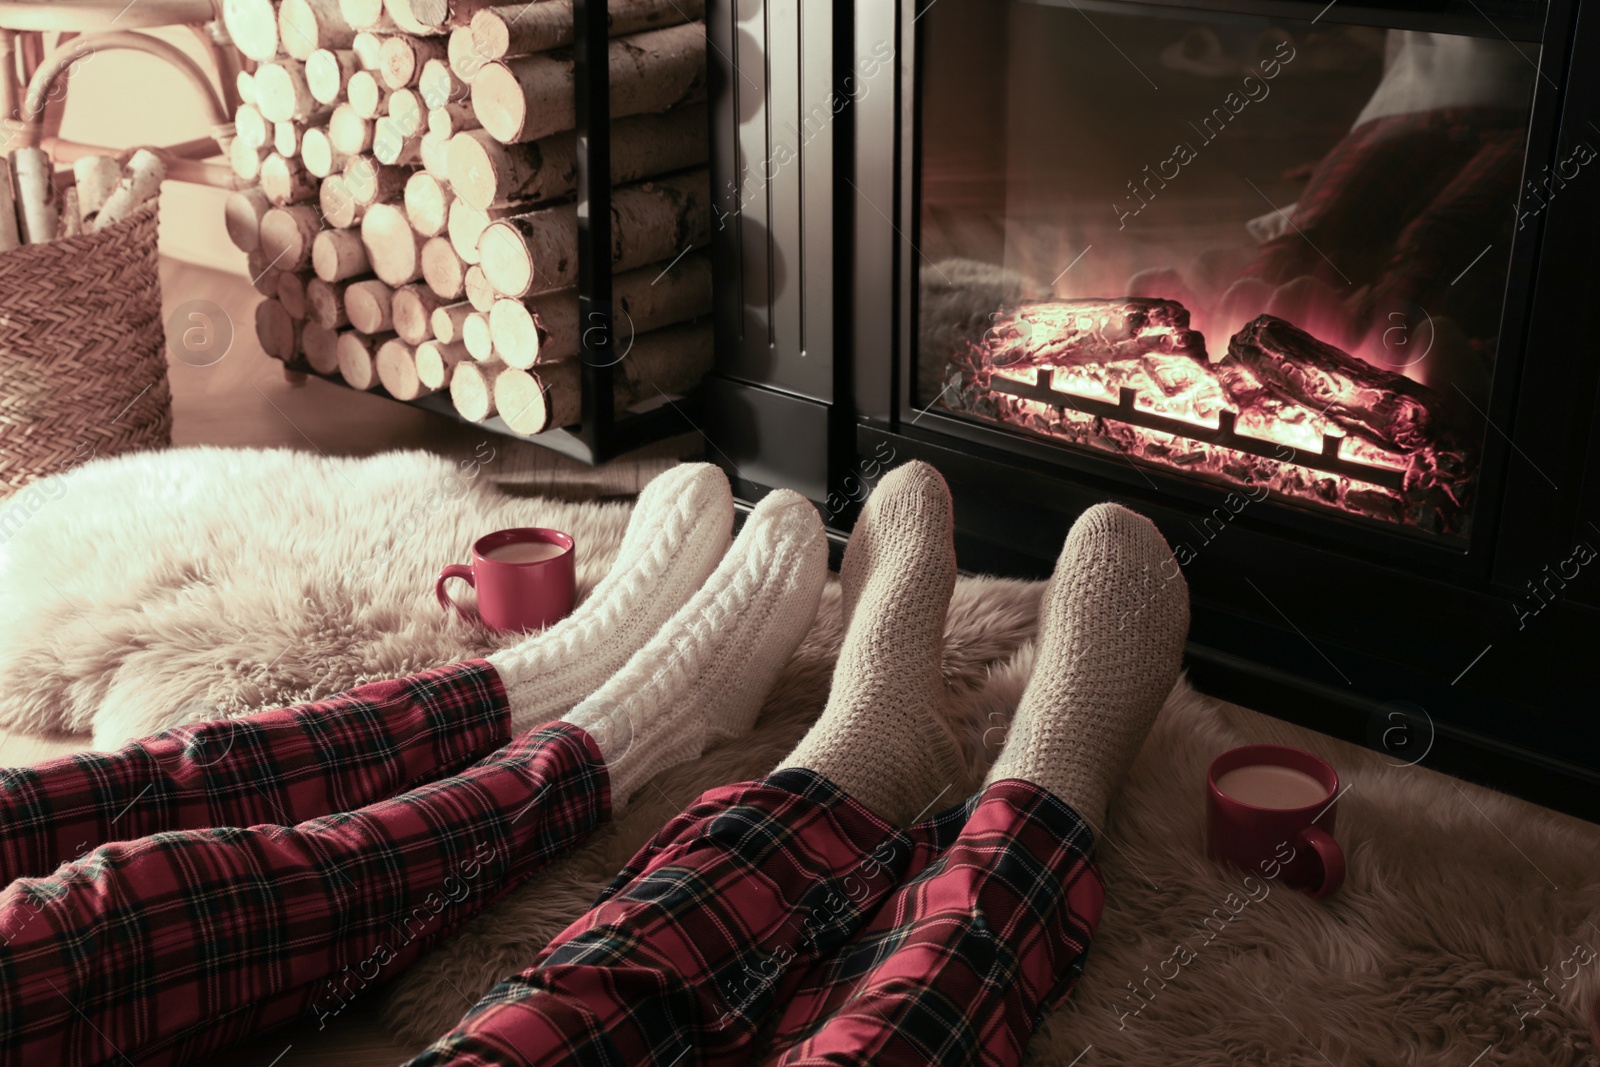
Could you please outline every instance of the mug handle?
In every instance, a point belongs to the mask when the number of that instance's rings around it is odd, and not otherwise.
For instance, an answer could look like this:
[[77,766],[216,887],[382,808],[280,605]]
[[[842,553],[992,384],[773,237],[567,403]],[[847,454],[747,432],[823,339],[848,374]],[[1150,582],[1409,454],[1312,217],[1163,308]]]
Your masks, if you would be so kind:
[[452,578],[460,578],[465,580],[475,589],[474,575],[471,566],[452,564],[444,568],[436,583],[436,597],[441,607],[448,609],[453,608],[461,618],[471,624],[477,625],[482,621],[475,613],[471,614],[451,599],[445,588],[446,582]]
[[1346,861],[1341,847],[1330,834],[1316,827],[1309,827],[1300,834],[1300,840],[1316,852],[1322,864],[1323,876],[1319,884],[1309,887],[1304,891],[1313,899],[1320,899],[1330,896],[1340,888],[1346,876]]

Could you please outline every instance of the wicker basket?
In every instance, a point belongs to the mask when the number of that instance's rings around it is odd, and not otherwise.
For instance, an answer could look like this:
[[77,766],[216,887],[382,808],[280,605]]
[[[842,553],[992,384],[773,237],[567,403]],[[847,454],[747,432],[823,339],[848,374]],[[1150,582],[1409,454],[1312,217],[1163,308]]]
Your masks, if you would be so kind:
[[0,499],[40,476],[63,471],[91,458],[171,444],[171,397],[167,374],[157,250],[157,199],[103,230],[0,253]]

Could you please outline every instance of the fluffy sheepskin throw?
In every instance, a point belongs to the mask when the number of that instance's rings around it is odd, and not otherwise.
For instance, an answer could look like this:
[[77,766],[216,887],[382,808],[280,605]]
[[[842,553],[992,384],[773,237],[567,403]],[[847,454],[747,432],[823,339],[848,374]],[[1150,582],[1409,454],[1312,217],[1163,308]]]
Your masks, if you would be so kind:
[[[1038,1066],[1331,1064],[1570,1067],[1592,1062],[1584,1009],[1600,991],[1600,828],[1207,698],[1179,683],[1114,808],[1100,854],[1109,892],[1106,912],[1075,996],[1044,1021],[1027,1057]],[[506,525],[550,524],[576,533],[583,592],[605,571],[625,524],[627,507],[504,498],[473,472],[416,452],[359,460],[202,449],[100,461],[37,487],[50,494],[21,524],[0,524],[0,720],[17,728],[91,730],[105,746],[162,726],[328,694],[357,683],[485,652],[493,642],[444,614],[432,600],[432,576],[483,531]],[[387,989],[386,1017],[399,1035],[421,1048],[501,977],[529,965],[548,939],[577,917],[634,850],[702,788],[761,775],[789,750],[823,706],[840,637],[837,587],[831,587],[810,634],[769,696],[755,734],[657,778],[619,821],[467,926]],[[1338,834],[1351,860],[1347,884],[1321,904],[1209,861],[1203,853],[1202,775],[1215,753],[1254,740],[1298,744],[1330,759],[1349,787],[1340,801]],[[955,696],[950,709],[975,775],[993,758],[1031,667],[1039,585],[964,577],[951,607],[944,670]]]

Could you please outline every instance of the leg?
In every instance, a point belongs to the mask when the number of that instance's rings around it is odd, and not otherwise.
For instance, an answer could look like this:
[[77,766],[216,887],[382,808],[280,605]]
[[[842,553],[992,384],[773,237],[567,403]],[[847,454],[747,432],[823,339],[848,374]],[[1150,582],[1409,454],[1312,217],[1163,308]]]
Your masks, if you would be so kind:
[[400,679],[369,684],[324,701],[172,729],[131,743],[114,753],[79,753],[30,767],[0,770],[0,880],[40,876],[106,842],[215,826],[292,825],[333,812],[353,810],[467,766],[510,740],[505,692],[494,670],[480,659]]
[[[953,744],[932,728],[930,701],[938,700],[937,650],[954,569],[948,497],[932,469],[917,465],[886,477],[852,539],[842,577],[853,613],[829,705],[796,756],[762,781],[710,791],[656,836],[585,916],[554,940],[533,967],[498,986],[412,1067],[490,1064],[582,1064],[657,1067],[747,1063],[781,986],[839,947],[895,886],[914,858],[917,842],[894,825],[903,810],[907,822],[945,791],[965,792]],[[906,781],[872,792],[883,810],[848,796],[832,777],[881,779],[889,766]],[[848,755],[875,700],[894,710],[863,753]],[[849,670],[866,671],[876,654],[887,668],[857,687]],[[894,530],[908,524],[919,536],[897,537]]]
[[580,842],[609,815],[609,785],[597,747],[582,731],[565,723],[523,735],[470,769],[368,807],[299,824],[181,831],[103,846],[47,878],[14,881],[0,897],[0,1061],[74,1064],[128,1057],[140,1062],[180,1062],[310,1012],[325,1020],[368,985],[399,972],[438,939],[552,859]]
[[553,627],[482,660],[367,685],[329,700],[227,720],[177,727],[107,754],[81,753],[32,767],[0,772],[0,883],[43,874],[101,844],[163,832],[216,826],[287,825],[364,806],[463,768],[524,731],[569,711],[625,663],[709,575],[726,548],[732,510],[726,478],[707,464],[676,467],[653,481],[640,496],[614,567],[578,609]]
[[1118,507],[1094,507],[1074,525],[1044,600],[1039,658],[1002,753],[969,817],[950,849],[894,893],[850,946],[807,976],[785,1005],[763,1063],[844,1065],[1019,1064],[1038,1018],[1071,990],[1101,913],[1104,886],[1091,860],[1094,820],[1104,823],[1106,800],[1116,792],[1178,673],[1187,621],[1187,590],[1169,550],[1152,524]]

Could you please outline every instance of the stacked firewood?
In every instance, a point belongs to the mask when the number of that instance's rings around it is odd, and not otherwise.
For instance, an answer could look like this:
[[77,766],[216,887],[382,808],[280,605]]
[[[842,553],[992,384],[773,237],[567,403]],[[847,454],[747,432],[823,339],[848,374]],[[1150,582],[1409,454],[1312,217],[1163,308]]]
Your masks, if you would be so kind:
[[[579,320],[572,0],[542,0],[498,6],[472,0],[225,0],[224,17],[233,41],[256,65],[242,77],[230,161],[239,178],[257,183],[231,195],[225,216],[229,235],[250,257],[251,276],[265,298],[256,312],[257,335],[269,356],[408,401],[446,390],[460,415],[477,422],[497,413],[518,433],[534,434],[577,422],[581,399],[579,360],[586,324]],[[712,284],[709,257],[710,217],[703,0],[610,0],[610,45],[615,381],[617,409],[687,391],[710,369]]]
[[102,229],[129,216],[138,206],[155,197],[166,174],[163,158],[145,148],[133,152],[126,165],[107,155],[88,155],[75,160],[70,171],[57,174],[49,156],[39,147],[21,147],[0,158],[0,253],[27,244],[39,244]]

